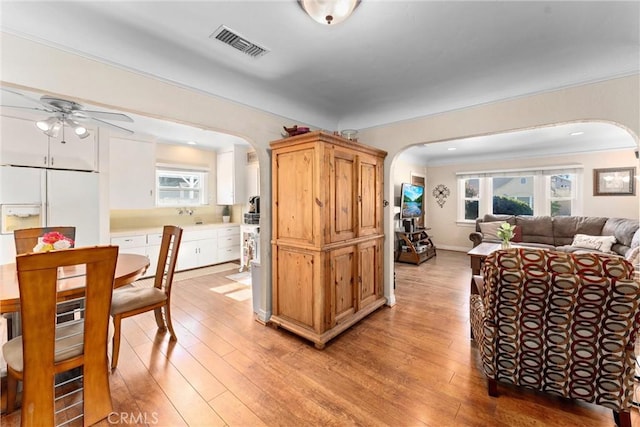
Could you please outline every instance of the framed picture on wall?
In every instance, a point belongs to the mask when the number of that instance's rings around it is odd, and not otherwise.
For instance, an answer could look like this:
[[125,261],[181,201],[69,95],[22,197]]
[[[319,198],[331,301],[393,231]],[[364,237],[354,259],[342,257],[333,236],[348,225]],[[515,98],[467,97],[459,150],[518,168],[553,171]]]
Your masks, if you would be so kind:
[[612,196],[635,195],[635,167],[624,167],[620,168],[610,168],[594,169],[593,184],[594,187],[593,192],[593,196]]

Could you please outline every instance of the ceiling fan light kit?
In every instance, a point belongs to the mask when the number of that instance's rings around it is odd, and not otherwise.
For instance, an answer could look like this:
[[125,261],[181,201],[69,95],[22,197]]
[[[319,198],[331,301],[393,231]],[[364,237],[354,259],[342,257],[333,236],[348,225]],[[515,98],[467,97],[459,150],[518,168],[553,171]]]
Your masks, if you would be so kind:
[[297,0],[300,6],[312,19],[321,24],[328,25],[341,23],[349,17],[360,3],[360,0]]
[[133,119],[124,114],[103,111],[87,110],[80,104],[69,100],[62,99],[47,95],[40,96],[40,99],[36,99],[17,91],[4,87],[0,87],[2,91],[19,96],[34,106],[12,105],[1,105],[2,108],[7,108],[23,110],[33,110],[42,113],[47,113],[49,117],[35,122],[35,125],[48,136],[56,138],[61,130],[62,130],[64,140],[64,126],[72,128],[75,134],[82,139],[86,138],[91,135],[83,122],[88,122],[120,132],[132,135],[133,131],[106,121],[107,120],[123,121],[132,123]]
[[90,135],[86,127],[77,122],[74,121],[67,118],[63,116],[64,117],[51,117],[45,120],[40,120],[36,122],[36,126],[46,134],[51,137],[57,137],[61,129],[65,126],[71,127],[79,138],[84,139]]

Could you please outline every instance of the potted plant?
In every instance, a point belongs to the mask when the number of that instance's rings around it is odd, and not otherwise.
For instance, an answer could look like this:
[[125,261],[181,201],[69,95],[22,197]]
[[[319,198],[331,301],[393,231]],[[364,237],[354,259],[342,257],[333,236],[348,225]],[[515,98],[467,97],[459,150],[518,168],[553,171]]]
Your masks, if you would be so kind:
[[515,227],[509,223],[505,222],[500,225],[500,226],[497,230],[497,237],[502,240],[502,249],[510,248],[510,240],[514,237]]
[[223,207],[222,214],[223,222],[226,223],[230,222],[231,210],[230,206],[228,205],[224,205]]

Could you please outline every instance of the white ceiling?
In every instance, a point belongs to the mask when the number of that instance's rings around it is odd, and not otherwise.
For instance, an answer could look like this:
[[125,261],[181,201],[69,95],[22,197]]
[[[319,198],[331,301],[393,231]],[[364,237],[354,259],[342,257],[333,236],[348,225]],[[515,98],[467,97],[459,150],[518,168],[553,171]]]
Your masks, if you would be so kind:
[[[386,1],[364,0],[349,20],[332,27],[319,25],[306,16],[295,0],[279,1],[12,1],[2,0],[1,30],[183,85],[329,130],[368,128],[402,120],[640,72],[640,2],[582,1]],[[271,51],[264,56],[254,59],[208,37],[222,24]]]

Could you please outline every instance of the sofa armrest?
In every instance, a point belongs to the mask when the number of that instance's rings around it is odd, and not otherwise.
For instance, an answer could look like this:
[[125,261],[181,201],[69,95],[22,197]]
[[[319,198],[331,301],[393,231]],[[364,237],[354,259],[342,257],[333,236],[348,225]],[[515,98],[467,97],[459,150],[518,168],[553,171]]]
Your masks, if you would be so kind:
[[469,234],[469,241],[470,239],[473,243],[474,248],[475,247],[482,243],[483,239],[483,235],[481,232],[477,232],[475,231]]

